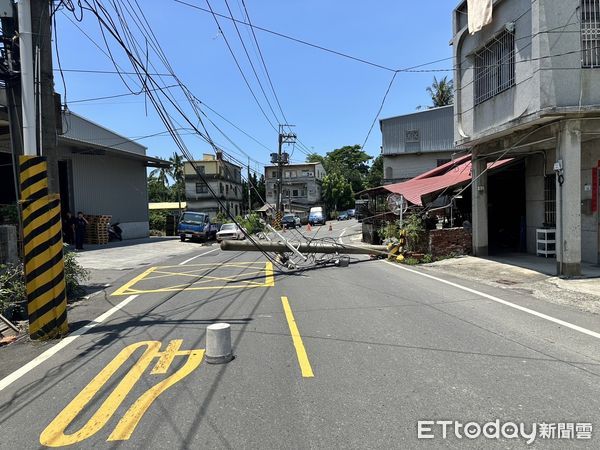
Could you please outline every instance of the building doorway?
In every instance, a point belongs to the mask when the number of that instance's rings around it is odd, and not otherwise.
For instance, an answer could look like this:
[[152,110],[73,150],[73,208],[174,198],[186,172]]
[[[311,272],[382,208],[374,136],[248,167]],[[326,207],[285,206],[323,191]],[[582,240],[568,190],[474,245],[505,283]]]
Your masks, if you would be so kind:
[[510,252],[526,252],[526,226],[525,165],[524,160],[520,160],[499,169],[489,175],[488,184],[488,228],[489,250],[490,254],[494,254]]
[[71,178],[70,161],[64,160],[58,162],[59,188],[60,199],[61,201],[61,212],[64,218],[67,212],[71,210]]

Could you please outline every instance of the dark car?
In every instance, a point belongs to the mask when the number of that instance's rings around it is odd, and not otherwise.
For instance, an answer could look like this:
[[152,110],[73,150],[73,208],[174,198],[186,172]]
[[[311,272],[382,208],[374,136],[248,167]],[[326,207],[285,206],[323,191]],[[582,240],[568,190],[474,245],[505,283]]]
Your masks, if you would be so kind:
[[297,220],[296,216],[295,216],[291,214],[286,214],[288,215],[284,215],[281,221],[283,227],[286,228],[296,228],[299,224],[299,220]]

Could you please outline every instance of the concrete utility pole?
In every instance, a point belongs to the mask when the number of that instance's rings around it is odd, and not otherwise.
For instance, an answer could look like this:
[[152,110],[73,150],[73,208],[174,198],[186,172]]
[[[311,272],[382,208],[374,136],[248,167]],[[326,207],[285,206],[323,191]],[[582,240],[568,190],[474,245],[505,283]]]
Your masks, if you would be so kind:
[[250,164],[250,158],[248,157],[247,175],[248,183],[248,214],[250,214],[252,210],[251,193]]
[[276,209],[276,220],[280,223],[282,208],[281,209],[282,202],[283,188],[283,176],[282,171],[283,165],[288,162],[283,160],[282,148],[283,144],[290,144],[296,142],[296,133],[284,133],[284,127],[290,127],[294,125],[281,124],[279,125],[278,144],[277,165],[278,165]]
[[[27,298],[27,308],[29,324],[28,331],[32,339],[48,339],[63,336],[68,332],[66,291],[64,269],[60,198],[58,194],[51,194],[49,178],[55,179],[54,190],[58,190],[57,176],[49,177],[49,171],[56,171],[56,156],[54,150],[50,154],[52,158],[50,165],[46,156],[40,155],[46,136],[50,136],[49,147],[53,149],[55,145],[56,131],[50,37],[50,0],[20,0],[18,4],[19,46],[21,86],[23,155],[19,157],[19,192],[23,245],[23,260]],[[34,53],[36,63],[39,87],[37,101],[34,86]],[[39,127],[39,143],[36,124],[37,112],[40,116]],[[43,105],[47,108],[49,103],[51,112],[45,113]],[[45,227],[33,225],[39,220]],[[32,28],[37,31],[33,40]],[[44,147],[44,152],[48,152],[48,147]]]
[[36,105],[34,93],[34,78],[33,55],[31,12],[31,7],[30,0],[19,0],[18,5],[19,46],[20,54],[21,88],[22,108],[22,120],[23,154],[37,156],[36,122]]

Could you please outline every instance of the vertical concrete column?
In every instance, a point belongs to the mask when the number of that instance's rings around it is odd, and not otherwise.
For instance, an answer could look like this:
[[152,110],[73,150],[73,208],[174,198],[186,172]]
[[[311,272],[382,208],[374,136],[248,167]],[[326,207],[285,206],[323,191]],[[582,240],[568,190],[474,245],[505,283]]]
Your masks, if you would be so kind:
[[557,197],[557,274],[564,276],[576,276],[581,274],[581,141],[580,122],[576,120],[567,120],[561,124],[558,140],[557,160],[561,160],[563,169],[559,176],[556,185]]
[[473,151],[472,164],[472,232],[473,254],[476,256],[488,256],[488,196],[487,191],[488,186],[486,169],[487,165],[486,161],[482,159],[477,151]]

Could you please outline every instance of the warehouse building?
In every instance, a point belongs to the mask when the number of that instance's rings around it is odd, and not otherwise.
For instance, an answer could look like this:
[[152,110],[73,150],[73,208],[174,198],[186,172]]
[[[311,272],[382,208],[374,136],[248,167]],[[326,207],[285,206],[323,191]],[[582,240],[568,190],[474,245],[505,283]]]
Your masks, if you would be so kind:
[[[56,147],[42,152],[48,159],[48,171],[51,191],[60,193],[63,213],[81,211],[87,215],[111,215],[113,223],[118,221],[122,229],[124,239],[147,237],[149,229],[148,216],[147,167],[158,167],[167,163],[159,159],[146,156],[146,147],[118,134],[71,111],[67,111],[62,113],[62,130],[58,134]],[[6,112],[2,111],[0,115],[0,205],[14,205],[16,200],[15,180],[8,122]]]

